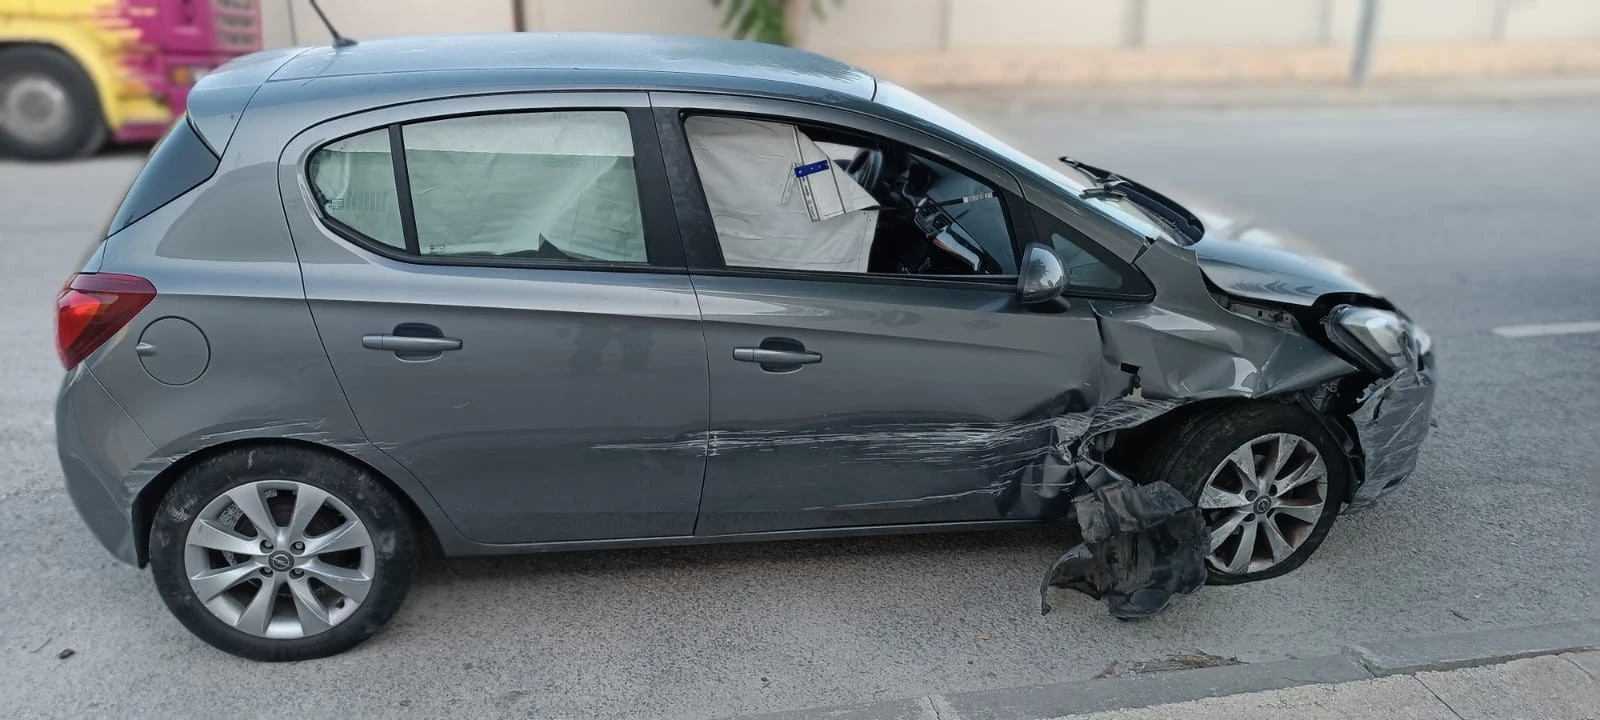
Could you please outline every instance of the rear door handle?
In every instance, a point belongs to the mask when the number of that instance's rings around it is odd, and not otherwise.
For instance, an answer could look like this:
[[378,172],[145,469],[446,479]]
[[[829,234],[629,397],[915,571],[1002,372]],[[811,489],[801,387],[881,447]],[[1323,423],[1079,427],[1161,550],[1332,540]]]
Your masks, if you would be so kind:
[[363,348],[386,351],[422,353],[437,353],[462,349],[463,344],[460,339],[440,337],[422,337],[387,334],[369,334],[362,337]]
[[816,352],[772,349],[755,347],[740,347],[733,350],[733,358],[738,361],[777,365],[799,365],[819,363],[822,359],[821,354]]

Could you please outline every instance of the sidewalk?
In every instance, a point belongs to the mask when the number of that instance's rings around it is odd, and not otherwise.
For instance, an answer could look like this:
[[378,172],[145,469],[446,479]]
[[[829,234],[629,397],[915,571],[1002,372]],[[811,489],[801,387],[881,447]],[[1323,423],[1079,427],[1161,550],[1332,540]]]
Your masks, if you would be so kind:
[[1337,684],[1310,685],[1141,708],[1060,717],[1059,720],[1151,720],[1173,718],[1192,720],[1299,720],[1401,718],[1420,720],[1591,720],[1600,716],[1600,650],[1582,653],[1535,657],[1492,666],[1396,676]]
[[1591,620],[1351,645],[1336,655],[1254,664],[1228,664],[1198,669],[1126,673],[1104,678],[1037,686],[934,695],[858,706],[807,710],[766,715],[748,720],[797,720],[815,718],[834,720],[1188,720],[1322,720],[1335,718],[1433,720],[1600,720],[1600,620]]

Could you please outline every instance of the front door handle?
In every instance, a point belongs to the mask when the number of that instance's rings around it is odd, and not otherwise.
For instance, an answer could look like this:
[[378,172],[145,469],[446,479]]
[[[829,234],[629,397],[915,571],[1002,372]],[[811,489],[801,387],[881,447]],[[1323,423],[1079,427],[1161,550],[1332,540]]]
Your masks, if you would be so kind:
[[367,349],[402,352],[436,353],[461,349],[463,345],[461,339],[440,337],[420,337],[389,334],[370,334],[362,336],[362,346]]
[[738,361],[780,365],[798,365],[819,363],[822,359],[821,354],[816,352],[744,347],[733,349],[733,358]]
[[823,359],[820,353],[807,351],[803,344],[796,340],[779,337],[770,337],[763,340],[758,347],[737,347],[733,349],[733,356],[736,361],[757,363],[763,371],[771,373],[789,373],[798,371],[805,365],[819,363]]

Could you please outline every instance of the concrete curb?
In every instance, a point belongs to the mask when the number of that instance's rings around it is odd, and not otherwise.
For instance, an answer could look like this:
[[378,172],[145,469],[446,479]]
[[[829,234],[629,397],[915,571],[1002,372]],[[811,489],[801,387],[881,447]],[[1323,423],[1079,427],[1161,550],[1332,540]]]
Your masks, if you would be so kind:
[[1600,649],[1600,620],[1579,621],[1348,646],[1338,655],[1264,663],[1185,670],[1044,685],[940,695],[862,705],[749,716],[744,720],[796,720],[815,718],[833,720],[1029,720],[1152,706],[1305,685],[1352,682],[1403,674],[1450,670],[1497,664],[1530,657]]

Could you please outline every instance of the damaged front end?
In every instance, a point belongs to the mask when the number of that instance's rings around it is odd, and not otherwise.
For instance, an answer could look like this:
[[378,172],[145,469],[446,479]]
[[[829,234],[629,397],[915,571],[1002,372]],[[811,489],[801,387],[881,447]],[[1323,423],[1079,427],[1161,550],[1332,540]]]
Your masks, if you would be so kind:
[[[1074,589],[1106,602],[1111,615],[1124,619],[1144,618],[1159,613],[1178,595],[1193,593],[1207,581],[1206,558],[1214,546],[1201,512],[1183,493],[1160,477],[1142,483],[1108,464],[1105,456],[1116,441],[1116,430],[1104,430],[1078,445],[1060,448],[1075,459],[1071,469],[1078,479],[1072,506],[1083,541],[1064,552],[1049,568],[1040,586],[1042,614],[1050,613],[1049,588]],[[1356,373],[1304,391],[1287,392],[1277,399],[1301,405],[1326,422],[1347,453],[1353,484],[1344,506],[1345,512],[1367,508],[1410,476],[1429,428],[1434,391],[1431,353],[1423,351],[1408,368],[1366,383],[1366,376]],[[1112,424],[1127,430],[1187,403],[1181,400],[1116,400],[1109,407],[1134,403],[1150,413],[1128,413],[1126,407],[1111,413],[1129,422]]]
[[[1104,384],[1121,392],[1088,414],[1104,419],[1088,422],[1081,437],[1057,445],[1058,462],[1073,468],[1072,506],[1083,540],[1052,563],[1041,584],[1041,611],[1048,614],[1050,588],[1072,588],[1105,601],[1111,615],[1126,619],[1148,617],[1166,608],[1174,596],[1195,592],[1208,580],[1207,557],[1215,544],[1199,508],[1166,478],[1132,476],[1131,460],[1148,451],[1139,426],[1181,408],[1219,401],[1290,402],[1317,417],[1343,449],[1351,481],[1347,497],[1333,498],[1349,511],[1367,507],[1410,476],[1429,428],[1434,392],[1434,363],[1430,339],[1384,300],[1344,281],[1350,276],[1341,270],[1329,285],[1320,285],[1304,264],[1292,292],[1271,275],[1238,271],[1251,265],[1249,248],[1227,245],[1228,283],[1219,287],[1207,271],[1193,282],[1164,285],[1159,304],[1093,301],[1105,349],[1108,375],[1122,375],[1128,380]],[[1139,265],[1168,277],[1184,275],[1181,266],[1209,268],[1204,256],[1197,264],[1193,250],[1164,244],[1153,247]],[[1127,413],[1129,405],[1149,409],[1148,413]]]

